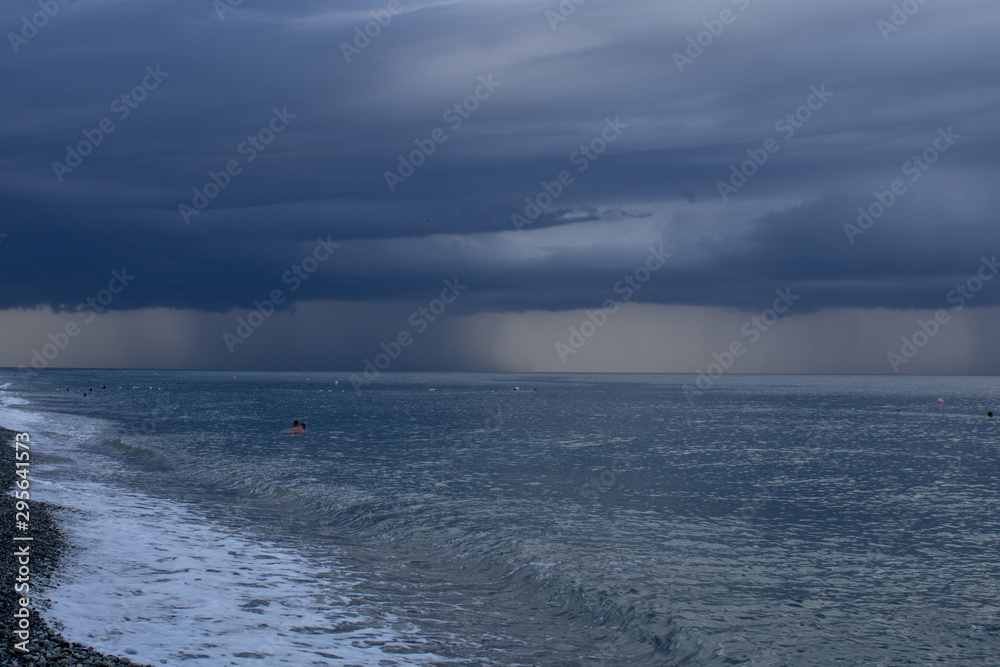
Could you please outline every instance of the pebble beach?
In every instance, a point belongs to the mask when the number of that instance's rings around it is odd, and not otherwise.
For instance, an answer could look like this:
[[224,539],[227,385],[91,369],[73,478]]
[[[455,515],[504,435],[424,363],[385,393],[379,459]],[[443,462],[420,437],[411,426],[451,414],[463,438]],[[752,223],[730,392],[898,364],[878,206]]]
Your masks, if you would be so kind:
[[[98,667],[134,666],[138,664],[125,658],[103,654],[81,644],[67,641],[38,614],[38,601],[44,601],[45,586],[54,572],[67,548],[58,524],[59,507],[34,500],[30,500],[30,529],[26,532],[16,530],[17,535],[29,535],[33,538],[30,544],[31,590],[32,604],[27,652],[14,647],[23,640],[14,634],[15,626],[14,615],[21,595],[15,591],[18,564],[15,557],[15,499],[8,493],[0,494],[0,530],[4,547],[0,556],[3,594],[0,598],[0,613],[5,621],[0,626],[0,664],[11,667],[57,665],[80,665]],[[0,468],[0,485],[8,491],[17,480],[13,445],[15,432],[0,427],[0,454],[2,461]]]

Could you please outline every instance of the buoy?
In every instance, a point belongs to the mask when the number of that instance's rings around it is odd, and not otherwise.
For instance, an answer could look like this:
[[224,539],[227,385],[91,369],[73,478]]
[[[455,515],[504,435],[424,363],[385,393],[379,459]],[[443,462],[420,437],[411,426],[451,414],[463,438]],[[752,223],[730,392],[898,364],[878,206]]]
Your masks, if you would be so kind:
[[339,381],[335,381],[335,385],[339,385]]
[[988,417],[991,418],[993,417],[993,412],[991,411],[989,412],[988,413]]
[[944,399],[942,398],[938,398],[937,401],[938,404],[944,404]]

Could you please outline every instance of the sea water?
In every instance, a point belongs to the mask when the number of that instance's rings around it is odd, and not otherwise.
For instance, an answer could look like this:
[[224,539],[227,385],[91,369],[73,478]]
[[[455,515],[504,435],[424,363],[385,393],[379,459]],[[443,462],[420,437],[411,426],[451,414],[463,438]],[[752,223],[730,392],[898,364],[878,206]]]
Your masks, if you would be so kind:
[[[34,498],[59,504],[72,548],[44,596],[45,614],[69,639],[151,664],[258,665],[879,665],[902,664],[997,665],[1000,652],[1000,503],[998,448],[1000,429],[1000,380],[993,378],[846,376],[726,376],[703,393],[682,390],[696,378],[679,375],[397,374],[355,389],[344,374],[51,370],[26,379],[0,369],[0,425],[31,432]],[[287,435],[293,418],[307,422],[306,435]]]

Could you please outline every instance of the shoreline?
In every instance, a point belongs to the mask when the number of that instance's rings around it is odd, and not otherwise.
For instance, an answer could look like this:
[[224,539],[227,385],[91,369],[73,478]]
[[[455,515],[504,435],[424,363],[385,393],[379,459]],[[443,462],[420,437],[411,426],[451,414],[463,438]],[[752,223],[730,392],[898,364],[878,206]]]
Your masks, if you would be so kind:
[[21,640],[14,635],[14,615],[20,594],[14,591],[16,568],[14,550],[21,545],[12,541],[15,534],[15,500],[9,493],[16,480],[13,442],[16,432],[0,426],[0,488],[4,489],[0,497],[0,538],[4,544],[0,557],[0,585],[4,593],[0,596],[0,615],[4,619],[0,626],[0,663],[14,667],[42,664],[66,664],[102,667],[136,666],[140,664],[123,657],[101,653],[91,647],[66,640],[39,615],[34,600],[38,598],[59,566],[67,545],[58,524],[58,506],[30,499],[30,535],[33,539],[30,543],[30,597],[33,601],[30,612],[30,635],[27,653],[14,647]]

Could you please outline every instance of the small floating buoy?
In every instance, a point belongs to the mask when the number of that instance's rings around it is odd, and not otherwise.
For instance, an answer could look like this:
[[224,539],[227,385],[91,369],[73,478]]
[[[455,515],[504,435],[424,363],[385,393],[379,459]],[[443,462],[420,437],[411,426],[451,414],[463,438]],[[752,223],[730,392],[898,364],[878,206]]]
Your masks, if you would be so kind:
[[991,418],[993,417],[993,412],[991,411],[988,412],[988,417]]
[[943,402],[945,402],[943,398],[939,398],[938,397],[937,402],[940,405],[945,403]]
[[334,385],[335,383],[335,385],[339,385],[339,381],[335,381]]

